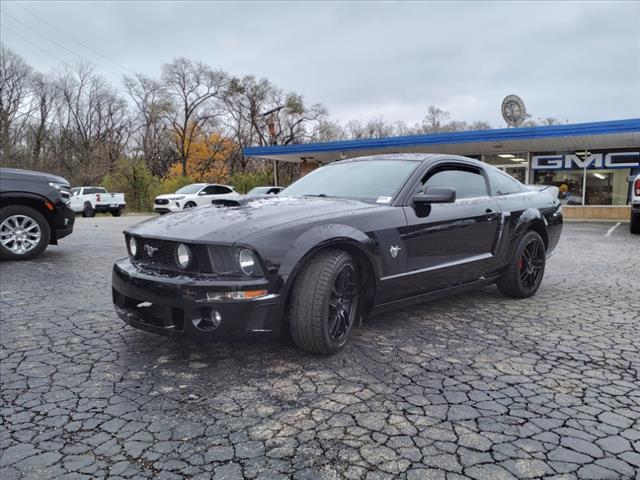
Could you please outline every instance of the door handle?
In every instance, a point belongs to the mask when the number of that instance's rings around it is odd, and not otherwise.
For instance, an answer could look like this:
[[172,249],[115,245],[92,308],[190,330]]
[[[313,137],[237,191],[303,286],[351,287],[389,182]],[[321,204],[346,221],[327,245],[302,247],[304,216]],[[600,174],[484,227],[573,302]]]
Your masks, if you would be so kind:
[[492,220],[496,218],[500,215],[500,212],[497,212],[489,208],[488,207],[485,211],[485,217],[490,220]]

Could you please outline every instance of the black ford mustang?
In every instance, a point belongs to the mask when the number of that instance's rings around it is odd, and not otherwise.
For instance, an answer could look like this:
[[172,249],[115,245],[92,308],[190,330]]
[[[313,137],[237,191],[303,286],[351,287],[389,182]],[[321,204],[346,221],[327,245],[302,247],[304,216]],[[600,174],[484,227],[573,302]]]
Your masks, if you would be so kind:
[[449,155],[399,154],[357,158],[327,165],[298,180],[276,197],[245,199],[183,211],[144,222],[124,231],[129,257],[116,262],[113,271],[113,299],[119,316],[128,324],[151,332],[177,335],[186,334],[217,337],[246,332],[289,332],[300,349],[331,354],[345,345],[355,322],[370,313],[428,299],[438,294],[493,282],[508,296],[521,298],[533,295],[542,282],[546,258],[559,242],[563,218],[555,187],[527,187],[490,165],[471,159]]

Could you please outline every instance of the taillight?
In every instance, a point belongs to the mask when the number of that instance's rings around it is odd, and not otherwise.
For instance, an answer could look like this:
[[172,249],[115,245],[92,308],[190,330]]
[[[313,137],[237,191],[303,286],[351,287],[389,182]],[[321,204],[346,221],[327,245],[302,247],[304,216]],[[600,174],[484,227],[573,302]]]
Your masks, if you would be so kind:
[[98,202],[102,201],[100,199],[100,195],[98,192],[96,195],[96,201]]
[[634,188],[635,190],[635,196],[640,196],[640,178],[639,178],[635,180]]

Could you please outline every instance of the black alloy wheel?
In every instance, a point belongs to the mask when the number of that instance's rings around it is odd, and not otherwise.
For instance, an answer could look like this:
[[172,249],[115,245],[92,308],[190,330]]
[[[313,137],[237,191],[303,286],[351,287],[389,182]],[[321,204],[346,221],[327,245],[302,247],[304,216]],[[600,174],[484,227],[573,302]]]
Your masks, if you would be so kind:
[[520,272],[519,278],[522,286],[526,289],[532,289],[537,286],[544,269],[544,246],[533,237],[526,245],[523,251],[518,264]]
[[528,231],[521,239],[512,252],[511,258],[502,278],[497,281],[497,286],[502,293],[508,296],[518,298],[524,298],[529,297],[536,293],[543,279],[546,262],[546,250],[544,242],[538,233],[534,231]]
[[349,339],[353,327],[358,317],[360,297],[358,268],[350,254],[341,250],[326,250],[319,253],[305,265],[297,276],[292,289],[289,312],[289,325],[292,337],[297,347],[310,352],[324,354],[334,353],[342,349]]
[[331,290],[329,302],[329,335],[332,341],[339,342],[350,332],[354,319],[356,311],[357,290],[356,279],[356,273],[353,265],[348,263],[344,265],[337,275]]
[[194,202],[190,201],[185,204],[183,209],[185,209],[192,208],[197,206]]

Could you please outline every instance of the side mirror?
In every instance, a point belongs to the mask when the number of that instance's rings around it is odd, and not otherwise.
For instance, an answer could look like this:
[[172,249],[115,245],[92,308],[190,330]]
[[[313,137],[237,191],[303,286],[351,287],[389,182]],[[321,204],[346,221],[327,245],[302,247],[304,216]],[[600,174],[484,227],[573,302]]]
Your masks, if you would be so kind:
[[456,193],[454,188],[446,187],[426,187],[424,191],[415,195],[412,200],[413,205],[427,205],[435,203],[453,203],[456,199]]
[[203,196],[208,194],[207,192],[203,190],[204,191],[200,191],[198,194],[199,196]]

